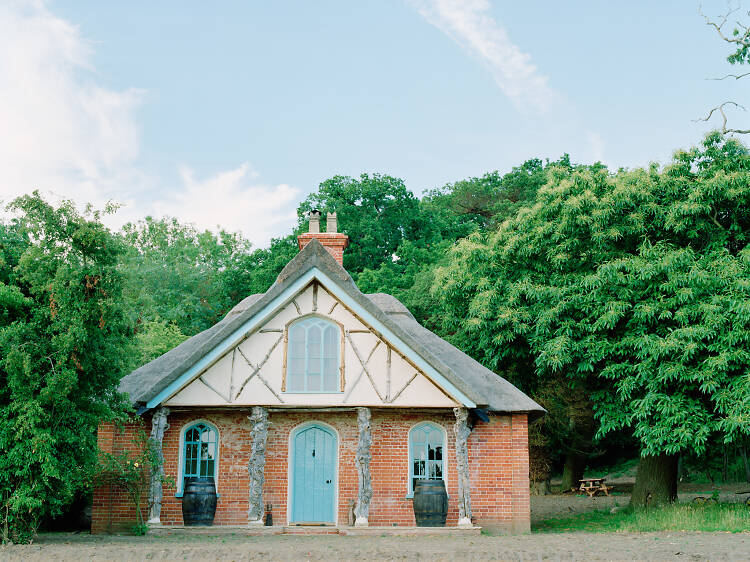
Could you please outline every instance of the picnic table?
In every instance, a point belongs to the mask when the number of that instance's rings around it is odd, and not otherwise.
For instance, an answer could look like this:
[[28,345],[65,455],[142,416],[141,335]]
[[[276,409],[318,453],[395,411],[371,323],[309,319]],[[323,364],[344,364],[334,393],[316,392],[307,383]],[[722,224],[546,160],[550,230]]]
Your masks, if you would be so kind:
[[580,480],[579,492],[586,493],[590,497],[594,497],[597,493],[602,492],[608,496],[613,486],[607,486],[605,483],[606,478],[589,478]]

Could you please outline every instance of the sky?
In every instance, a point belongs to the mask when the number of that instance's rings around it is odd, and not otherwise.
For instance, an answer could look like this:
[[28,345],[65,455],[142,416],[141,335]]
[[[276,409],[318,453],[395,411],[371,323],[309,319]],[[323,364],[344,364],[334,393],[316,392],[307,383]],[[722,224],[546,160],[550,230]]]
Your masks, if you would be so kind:
[[[37,189],[49,200],[67,198],[101,207],[109,200],[124,205],[108,222],[113,228],[146,216],[173,216],[202,228],[240,231],[258,247],[266,247],[271,237],[288,234],[296,222],[296,205],[328,177],[376,172],[401,177],[416,195],[454,181],[496,170],[504,172],[530,158],[557,158],[567,152],[576,163],[604,162],[613,169],[668,162],[674,150],[694,145],[720,122],[695,122],[712,107],[728,99],[746,100],[750,82],[709,80],[735,70],[724,61],[730,50],[700,16],[699,5],[688,0],[609,2],[596,1],[418,0],[271,2],[177,0],[110,2],[95,0],[0,0],[0,202]],[[705,0],[702,11],[715,17],[727,12],[727,2]],[[750,116],[736,112],[733,125],[747,126]]]

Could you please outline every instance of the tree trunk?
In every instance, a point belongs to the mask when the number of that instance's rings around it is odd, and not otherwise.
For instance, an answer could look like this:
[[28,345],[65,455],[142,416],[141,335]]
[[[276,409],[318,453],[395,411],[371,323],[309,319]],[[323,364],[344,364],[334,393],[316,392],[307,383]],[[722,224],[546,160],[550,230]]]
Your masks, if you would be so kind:
[[678,455],[661,454],[661,455],[641,457],[639,463],[634,487],[630,504],[636,507],[647,507],[655,505],[675,502],[677,495],[677,475]]
[[743,443],[740,448],[741,453],[743,461],[745,472],[746,481],[750,483],[750,463],[748,463],[747,449],[745,444]]
[[566,456],[562,479],[561,491],[565,492],[570,490],[572,488],[579,488],[579,480],[583,478],[585,467],[588,459],[586,455],[576,451],[569,451]]

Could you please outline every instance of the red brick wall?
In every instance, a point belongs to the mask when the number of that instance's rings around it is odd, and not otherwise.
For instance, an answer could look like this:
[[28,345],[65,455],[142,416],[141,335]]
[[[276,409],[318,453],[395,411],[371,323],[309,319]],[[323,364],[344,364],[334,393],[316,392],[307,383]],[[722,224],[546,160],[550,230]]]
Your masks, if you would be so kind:
[[[135,507],[123,489],[108,484],[95,490],[92,508],[92,533],[108,532],[125,530],[135,524],[137,519]],[[115,454],[123,452],[131,453],[134,457],[138,455],[140,446],[139,441],[136,437],[138,431],[150,428],[150,416],[144,416],[143,424],[119,426],[110,423],[101,423],[98,428],[98,445],[101,452]],[[146,486],[142,493],[141,510],[144,521],[148,519],[148,492]]]
[[[478,524],[518,532],[529,530],[529,489],[526,415],[493,415],[489,423],[477,423],[469,439],[469,455],[473,514]],[[453,427],[454,417],[451,410],[416,412],[372,409],[372,426],[373,437],[371,471],[374,491],[369,520],[371,526],[414,525],[414,517],[408,493],[408,431],[417,423],[427,420],[438,424],[446,429],[445,474],[449,500],[448,526],[457,523],[457,486]],[[358,435],[355,411],[317,413],[291,412],[271,412],[268,438],[265,475],[264,502],[272,504],[274,524],[287,524],[288,460],[290,432],[303,423],[317,421],[331,426],[338,433],[338,525],[346,525],[351,502],[356,498],[358,483],[354,459]],[[207,420],[217,427],[220,434],[219,457],[218,500],[215,524],[247,524],[248,464],[251,445],[248,412],[207,410],[173,412],[168,418],[169,426],[164,438],[165,473],[178,481],[179,433],[188,424],[198,419]],[[111,490],[100,489],[95,492],[92,531],[100,532],[134,521],[134,512],[123,495]],[[165,525],[182,525],[181,500],[175,497],[176,489],[165,487],[161,521]],[[133,434],[115,432],[111,425],[102,424],[99,429],[99,447],[115,450],[128,446]]]
[[336,260],[341,265],[343,265],[343,253],[348,244],[348,235],[341,233],[305,233],[298,236],[298,246],[301,251],[312,239],[317,239]]

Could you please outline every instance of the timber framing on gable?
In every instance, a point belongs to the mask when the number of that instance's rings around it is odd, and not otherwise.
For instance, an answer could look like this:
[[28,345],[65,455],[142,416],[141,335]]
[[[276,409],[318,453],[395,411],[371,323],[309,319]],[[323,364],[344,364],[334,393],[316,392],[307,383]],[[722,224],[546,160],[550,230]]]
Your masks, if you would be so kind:
[[[306,316],[318,316],[335,322],[341,330],[341,352],[339,398],[330,405],[358,405],[364,391],[362,385],[372,390],[375,399],[365,405],[419,407],[414,390],[408,390],[420,380],[427,380],[442,397],[439,406],[462,405],[473,407],[473,403],[371,315],[345,294],[338,294],[335,284],[321,272],[313,269],[294,283],[294,288],[273,300],[277,303],[271,311],[271,303],[248,321],[244,333],[235,332],[238,336],[228,338],[170,386],[148,403],[150,408],[159,403],[182,405],[197,403],[197,393],[189,401],[184,390],[197,381],[203,389],[217,398],[206,398],[206,405],[246,406],[254,404],[256,399],[266,405],[294,405],[299,403],[296,399],[291,401],[286,392],[288,337],[289,326],[295,321]],[[226,372],[227,387],[212,373],[220,363]],[[267,342],[263,351],[259,352],[258,343],[248,344],[249,339]],[[374,353],[380,357],[377,369],[372,366]],[[349,317],[351,325],[345,325],[340,319]],[[406,364],[411,371],[407,377],[403,372]],[[309,405],[323,405],[318,398]],[[394,374],[397,359],[399,376]],[[251,385],[254,390],[246,395]]]

